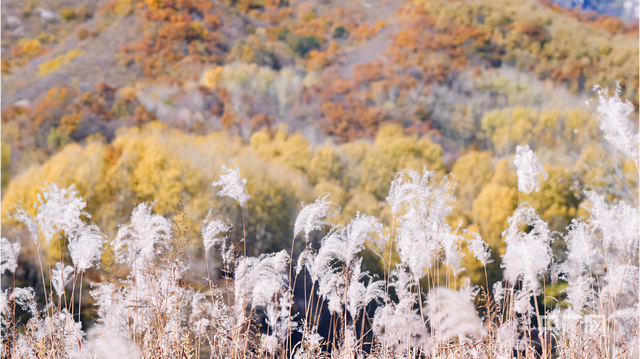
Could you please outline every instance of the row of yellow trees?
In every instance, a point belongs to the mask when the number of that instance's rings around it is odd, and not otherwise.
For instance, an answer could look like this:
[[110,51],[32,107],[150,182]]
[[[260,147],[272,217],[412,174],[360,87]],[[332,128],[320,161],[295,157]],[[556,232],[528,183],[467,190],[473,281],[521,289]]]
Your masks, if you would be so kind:
[[[247,178],[251,197],[246,206],[248,213],[248,250],[255,255],[288,247],[292,237],[290,230],[302,202],[308,203],[323,193],[330,193],[329,199],[343,210],[334,221],[344,223],[358,212],[379,216],[390,226],[391,217],[384,200],[396,171],[406,168],[435,170],[439,180],[449,173],[455,177],[457,202],[449,219],[454,228],[461,224],[478,232],[490,244],[495,259],[505,252],[501,232],[507,225],[507,219],[519,202],[530,202],[554,230],[562,231],[572,218],[585,214],[580,207],[583,188],[605,187],[604,179],[617,171],[624,174],[618,186],[621,190],[612,194],[620,197],[625,187],[631,191],[627,201],[637,198],[637,174],[630,163],[617,170],[603,148],[587,138],[580,138],[579,152],[571,152],[572,144],[577,146],[577,138],[567,142],[568,150],[553,149],[540,142],[537,151],[550,178],[541,185],[541,191],[519,197],[515,169],[511,158],[497,156],[488,151],[468,151],[459,155],[453,163],[443,163],[443,148],[425,136],[408,135],[397,125],[384,126],[373,141],[360,140],[340,145],[329,143],[313,145],[299,133],[292,133],[283,125],[273,132],[261,131],[254,134],[248,144],[223,132],[204,136],[189,134],[153,122],[144,127],[122,130],[110,144],[97,136],[85,144],[70,144],[41,166],[35,166],[10,181],[2,200],[2,226],[4,236],[25,236],[7,214],[20,200],[27,209],[37,200],[37,194],[46,181],[52,181],[63,187],[75,184],[81,196],[87,200],[87,211],[93,214],[92,221],[100,226],[110,238],[114,237],[118,224],[126,223],[135,203],[155,201],[154,210],[168,217],[177,213],[181,201],[185,204],[191,238],[198,237],[201,223],[209,210],[238,222],[241,214],[233,204],[217,197],[211,184],[219,177],[220,165],[235,157]],[[476,283],[484,283],[484,270],[469,257],[467,275]],[[502,276],[498,259],[489,269],[491,278]],[[53,244],[51,256],[54,262],[60,255]],[[514,144],[531,139],[510,137]],[[380,265],[370,256],[372,270]],[[234,228],[232,236],[241,236],[241,229]],[[486,116],[493,118],[506,115],[497,113]],[[502,129],[514,121],[503,121]],[[560,239],[555,245],[564,246]]]

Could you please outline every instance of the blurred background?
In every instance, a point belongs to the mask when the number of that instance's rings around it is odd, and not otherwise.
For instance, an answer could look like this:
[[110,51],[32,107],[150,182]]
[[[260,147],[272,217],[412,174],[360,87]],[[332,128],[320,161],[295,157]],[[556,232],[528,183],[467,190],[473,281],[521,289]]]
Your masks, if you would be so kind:
[[[451,173],[458,182],[451,226],[476,230],[491,247],[494,261],[488,268],[489,285],[502,277],[500,262],[505,246],[500,236],[519,200],[513,156],[517,145],[530,144],[550,176],[538,191],[519,199],[532,205],[557,233],[553,247],[559,257],[565,245],[560,235],[572,218],[585,217],[584,191],[593,189],[615,201],[638,205],[638,174],[633,164],[603,144],[595,112],[593,85],[619,89],[621,97],[634,105],[637,125],[639,73],[638,1],[492,0],[453,1],[327,0],[118,0],[114,1],[52,0],[6,0],[2,2],[2,236],[22,243],[15,285],[36,287],[40,299],[43,292],[34,244],[29,242],[27,230],[9,216],[19,201],[30,211],[42,186],[49,180],[64,188],[74,184],[86,202],[91,218],[111,240],[137,203],[155,201],[154,211],[173,219],[184,203],[193,284],[204,289],[206,270],[200,227],[208,211],[236,223],[230,238],[237,242],[242,236],[240,209],[234,201],[217,196],[213,184],[230,158],[236,158],[251,198],[246,205],[248,251],[251,255],[291,248],[294,220],[302,205],[325,193],[341,212],[330,221],[344,225],[359,212],[381,217],[387,227],[392,217],[385,201],[394,173],[406,168],[435,170],[437,181]],[[484,268],[470,254],[464,258],[465,276],[478,285],[485,285]],[[106,251],[102,268],[87,271],[83,285],[100,280],[110,269],[111,253]],[[57,242],[42,248],[46,263],[56,263],[63,255]],[[379,258],[365,251],[364,268],[378,274],[383,266]],[[220,257],[210,253],[209,263],[213,276],[220,282]],[[83,320],[90,326],[94,312],[84,305]],[[2,288],[13,285],[13,278],[2,276]],[[563,285],[547,290],[557,296]],[[316,247],[323,233],[311,239]]]

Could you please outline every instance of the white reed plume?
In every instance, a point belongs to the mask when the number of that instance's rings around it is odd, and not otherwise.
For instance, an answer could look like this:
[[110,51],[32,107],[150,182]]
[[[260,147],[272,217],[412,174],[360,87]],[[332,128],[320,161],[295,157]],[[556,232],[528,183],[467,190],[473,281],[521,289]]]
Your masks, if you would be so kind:
[[68,248],[73,262],[76,267],[80,272],[84,272],[85,270],[94,266],[98,267],[103,253],[103,246],[106,240],[104,235],[96,225],[85,225],[78,231],[77,235],[69,240]]
[[432,344],[423,319],[417,311],[416,305],[418,297],[418,295],[410,290],[415,284],[405,266],[402,264],[391,272],[391,277],[396,279],[388,285],[394,289],[398,298],[398,302],[389,301],[384,305],[377,307],[373,320],[372,327],[375,334],[379,339],[383,347],[394,349],[398,354],[406,350],[415,348],[424,351],[428,351]]
[[49,183],[46,187],[42,187],[42,193],[37,195],[38,201],[33,205],[37,210],[36,216],[32,217],[20,204],[16,205],[16,213],[14,217],[24,223],[28,228],[33,241],[39,246],[38,226],[43,235],[46,243],[50,242],[58,232],[63,231],[70,241],[76,239],[83,231],[86,225],[81,218],[82,215],[90,219],[90,215],[83,210],[87,203],[79,196],[73,185],[66,189],[59,189],[55,183]]
[[123,321],[128,321],[130,317],[130,308],[127,304],[127,299],[124,292],[126,288],[118,288],[115,283],[105,282],[94,283],[91,284],[92,289],[89,294],[94,298],[97,309],[98,323],[97,327],[107,333],[109,337],[118,335],[127,336],[124,325],[122,325]]
[[222,165],[222,170],[226,172],[226,174],[221,175],[219,180],[213,183],[213,186],[222,186],[223,188],[218,193],[218,195],[231,197],[239,203],[241,207],[244,207],[245,202],[251,197],[245,192],[245,186],[247,181],[245,178],[241,178],[240,171],[234,160],[230,160],[235,165],[235,169],[226,167],[225,165]]
[[[384,298],[385,294],[384,283],[371,277],[368,272],[362,272],[361,269],[362,258],[360,258],[354,262],[351,278],[347,291],[347,308],[352,318],[356,318],[359,312],[364,309],[367,305],[373,301],[377,302],[379,298]],[[361,280],[369,280],[367,285]]]
[[2,237],[0,241],[0,255],[1,259],[0,266],[0,274],[3,274],[7,270],[12,273],[14,273],[18,265],[18,258],[21,247],[19,241],[12,244],[9,242],[7,238]]
[[154,258],[157,244],[169,239],[171,234],[171,226],[170,221],[159,215],[150,213],[152,205],[145,203],[140,203],[133,211],[131,217],[131,223],[120,228],[115,239],[112,244],[114,250],[117,254],[117,258],[120,263],[126,263],[133,264],[136,258],[140,258],[145,261],[150,261]]
[[429,313],[429,322],[435,336],[438,341],[447,341],[452,338],[461,335],[471,335],[477,339],[481,339],[483,335],[481,322],[478,316],[474,305],[467,296],[444,287],[437,287],[429,292],[427,299],[426,313]]
[[203,242],[205,250],[207,253],[214,245],[219,244],[223,253],[227,247],[225,242],[228,236],[217,237],[220,233],[228,232],[233,226],[220,219],[210,219],[210,214],[203,222],[201,229],[203,238]]
[[267,339],[268,345],[268,350],[271,355],[276,351],[276,345],[287,340],[292,330],[296,330],[298,323],[291,320],[291,308],[293,304],[293,297],[291,291],[288,290],[283,292],[278,301],[271,301],[266,308],[266,322],[270,329],[270,334]]
[[517,290],[513,295],[513,300],[510,304],[514,312],[522,315],[521,320],[525,323],[529,323],[530,317],[535,314],[535,310],[531,303],[534,293],[530,290]]
[[82,348],[82,356],[79,358],[104,359],[114,359],[118,358],[133,359],[139,359],[143,357],[141,350],[132,342],[122,337],[104,337],[96,333],[94,336],[90,331],[89,338]]
[[[354,269],[360,275],[359,268],[355,269],[360,263],[355,257],[364,247],[365,241],[373,241],[375,237],[382,237],[382,225],[375,217],[358,214],[347,226],[333,230],[322,240],[322,245],[315,257],[308,251],[302,259],[306,262],[313,281],[319,281],[318,290],[319,295],[328,300],[328,308],[333,313],[342,313],[342,306],[344,302],[345,286],[351,285],[350,278],[355,274]],[[344,263],[346,272],[341,269],[331,267],[335,259]],[[347,291],[347,301],[349,301],[349,295]],[[357,282],[360,278],[354,278]]]
[[36,247],[40,248],[39,234],[38,229],[38,224],[30,214],[22,206],[20,201],[15,207],[16,213],[10,216],[16,219],[23,223],[27,228],[32,240],[36,246]]
[[548,175],[538,160],[534,152],[530,149],[528,145],[516,147],[516,154],[514,162],[518,169],[517,171],[518,181],[518,187],[519,191],[529,194],[535,189],[536,193],[539,189],[540,177],[544,180],[548,180]]
[[388,197],[386,198],[387,202],[391,207],[391,212],[394,216],[404,207],[408,205],[416,204],[425,202],[429,196],[432,188],[429,184],[434,174],[434,171],[426,171],[426,167],[422,175],[418,172],[413,170],[405,170],[397,173],[394,179],[391,183]]
[[639,303],[637,302],[631,307],[618,310],[609,317],[609,320],[614,323],[617,329],[624,339],[624,343],[628,352],[630,353],[629,357],[638,357],[639,351],[639,344],[638,337],[640,329],[640,312]]
[[[1,291],[0,289],[0,314],[4,315],[9,313],[9,310],[7,298],[8,294],[8,290]],[[0,315],[0,323],[4,323],[3,319]]]
[[594,227],[602,233],[604,250],[608,250],[613,247],[626,258],[631,258],[637,255],[640,236],[640,217],[638,209],[631,207],[621,200],[618,204],[607,205],[603,197],[592,191],[589,191],[585,193],[593,205],[591,208],[585,207],[591,214],[589,221]]
[[238,318],[244,318],[244,306],[250,303],[252,309],[259,307],[265,307],[276,298],[276,296],[288,287],[288,277],[286,274],[286,269],[289,262],[289,257],[285,250],[279,252],[270,254],[264,254],[257,258],[252,257],[244,258],[238,258],[236,262],[235,279],[235,287],[236,313]]
[[14,300],[18,305],[20,305],[23,310],[29,310],[33,316],[38,312],[37,309],[37,305],[35,301],[35,292],[33,288],[29,287],[25,288],[17,287],[12,291],[10,298]]
[[316,230],[320,230],[330,223],[326,219],[327,216],[335,215],[330,210],[330,206],[334,204],[327,200],[328,195],[326,194],[321,196],[313,203],[307,205],[301,204],[303,206],[296,219],[294,227],[294,236],[297,236],[299,233],[304,232],[307,239],[310,233]]
[[[314,263],[310,269],[311,275],[314,281],[327,272],[329,264],[335,259],[343,262],[346,266],[350,266],[359,252],[364,248],[365,240],[373,241],[376,236],[382,236],[382,225],[375,217],[358,214],[346,227],[339,228],[333,230],[323,238],[321,247],[311,263]],[[310,257],[305,260],[311,260]]]
[[73,238],[79,235],[85,225],[80,217],[83,216],[90,218],[89,214],[83,211],[87,203],[78,195],[74,185],[66,189],[59,189],[55,183],[51,183],[46,187],[42,187],[42,194],[38,194],[37,213],[35,218],[38,223],[47,243],[51,241],[56,233],[63,230],[69,238]]
[[505,268],[504,276],[511,284],[515,284],[518,279],[522,278],[526,288],[537,292],[539,287],[538,276],[545,273],[551,259],[551,252],[549,246],[541,242],[530,240],[524,240],[508,245],[500,267]]
[[494,261],[491,258],[491,251],[488,244],[482,239],[479,233],[471,231],[467,232],[465,229],[465,234],[469,233],[468,234],[472,238],[468,240],[469,248],[473,253],[474,257],[484,266]]
[[568,249],[566,261],[560,265],[560,270],[571,278],[575,278],[579,276],[584,272],[594,267],[600,261],[602,256],[597,251],[595,246],[596,242],[596,238],[593,227],[590,227],[588,223],[574,219],[571,224],[567,227],[568,233],[564,237]]
[[444,262],[452,271],[455,277],[456,276],[465,269],[461,266],[463,254],[459,244],[462,240],[461,236],[457,234],[457,229],[455,232],[451,232],[451,230],[448,225],[445,226],[446,231],[445,231],[440,234],[440,243],[442,247],[444,254]]
[[628,294],[636,298],[638,294],[638,286],[639,270],[636,265],[628,264],[614,264],[607,267],[607,272],[604,278],[605,285],[600,294],[601,298],[605,303],[610,301],[616,302],[616,298],[622,295]]
[[71,266],[67,266],[65,267],[63,263],[57,262],[54,269],[52,269],[52,273],[51,280],[55,290],[60,298],[64,293],[64,288],[71,280],[75,269]]
[[[504,230],[502,234],[507,244],[506,253],[502,256],[503,260],[500,267],[505,268],[505,277],[509,282],[513,284],[522,276],[526,288],[537,292],[539,286],[538,279],[538,275],[545,273],[551,261],[551,250],[550,245],[553,240],[547,224],[540,218],[535,210],[529,204],[525,203],[517,208],[513,216],[508,219],[509,227]],[[520,230],[526,226],[531,228],[528,233]]]
[[594,280],[592,277],[585,276],[579,275],[581,276],[574,276],[569,278],[569,286],[562,291],[563,293],[567,293],[567,297],[566,302],[570,304],[573,312],[580,313],[586,308],[592,308],[596,298],[596,294],[593,288]]
[[494,302],[496,303],[498,312],[499,311],[501,311],[502,307],[502,302],[504,298],[505,294],[506,291],[502,281],[500,281],[493,284],[493,292]]
[[609,97],[608,90],[597,85],[594,88],[598,95],[599,105],[597,108],[597,112],[600,123],[600,130],[604,132],[604,138],[611,146],[633,160],[634,160],[638,166],[639,136],[634,124],[628,117],[634,110],[633,104],[628,101],[622,101],[619,96],[621,88],[617,85],[613,95]]
[[452,193],[456,185],[445,177],[439,186],[429,184],[434,174],[424,169],[422,174],[412,170],[407,170],[397,173],[396,178],[392,181],[390,191],[387,200],[394,215],[405,211],[397,219],[397,249],[402,263],[406,264],[414,276],[421,278],[424,274],[426,269],[430,268],[438,257],[440,249],[444,250],[446,263],[456,272],[460,270],[459,263],[459,238],[447,223],[445,219],[452,211],[452,203],[456,202]]
[[462,295],[469,300],[473,302],[477,296],[480,290],[480,287],[476,285],[471,284],[471,280],[469,278],[465,278],[463,283],[458,290],[458,293]]

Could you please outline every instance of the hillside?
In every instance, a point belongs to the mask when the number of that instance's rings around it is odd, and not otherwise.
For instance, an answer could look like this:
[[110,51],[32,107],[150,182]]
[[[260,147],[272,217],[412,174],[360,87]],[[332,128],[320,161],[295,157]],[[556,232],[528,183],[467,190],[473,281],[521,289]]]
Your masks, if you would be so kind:
[[[596,119],[592,88],[596,85],[618,89],[621,98],[632,102],[637,126],[638,104],[638,26],[611,16],[565,9],[548,2],[499,0],[398,2],[389,0],[347,1],[257,1],[151,0],[22,2],[10,0],[2,2],[2,230],[9,239],[24,238],[24,229],[6,215],[20,201],[30,209],[46,180],[64,187],[74,184],[103,230],[111,239],[137,203],[154,201],[157,213],[171,217],[185,203],[193,237],[209,208],[236,218],[240,215],[226,202],[217,200],[211,185],[228,159],[236,157],[252,182],[248,246],[254,254],[288,247],[289,232],[302,200],[305,204],[324,193],[344,211],[334,222],[344,224],[357,213],[378,215],[386,226],[393,224],[385,200],[395,173],[406,168],[434,170],[439,181],[448,173],[455,175],[457,204],[448,220],[454,229],[459,223],[481,234],[493,251],[496,262],[488,267],[491,282],[501,277],[500,256],[506,247],[500,236],[514,207],[519,203],[513,158],[516,146],[528,144],[534,149],[551,177],[539,193],[523,198],[534,205],[553,230],[562,232],[572,219],[583,215],[584,190],[593,189],[606,193],[608,200],[638,204],[638,175],[632,164],[603,143]],[[485,273],[477,264],[469,264],[468,277],[480,284]],[[382,265],[370,255],[364,265],[374,271]],[[201,267],[202,250],[193,245],[190,249]],[[554,243],[554,252],[560,256],[565,245],[561,238]],[[240,235],[236,228],[231,236],[236,241]]]
[[[108,327],[120,356],[166,358],[277,358],[345,357],[501,357],[529,355],[536,346],[558,346],[562,358],[587,358],[599,353],[623,358],[638,349],[638,285],[637,230],[639,179],[637,148],[640,61],[638,21],[622,13],[623,2],[546,0],[51,0],[2,0],[2,135],[2,289],[2,355],[50,357],[48,353],[91,353],[107,334],[89,330]],[[561,343],[533,333],[540,327],[541,315],[603,319],[602,335],[588,324],[553,328]]]

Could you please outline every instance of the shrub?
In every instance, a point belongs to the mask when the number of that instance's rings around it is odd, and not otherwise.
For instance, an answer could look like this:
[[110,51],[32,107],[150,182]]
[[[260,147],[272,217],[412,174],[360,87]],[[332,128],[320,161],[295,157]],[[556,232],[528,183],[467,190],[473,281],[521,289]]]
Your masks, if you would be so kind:
[[66,21],[68,21],[75,20],[77,17],[75,10],[70,8],[67,8],[60,13],[61,18]]
[[312,36],[305,36],[289,32],[285,37],[285,41],[293,51],[297,54],[302,57],[306,57],[311,50],[319,49],[320,45],[316,37]]
[[1,187],[3,192],[8,184],[11,177],[10,170],[10,160],[12,147],[4,142],[6,141],[1,141],[1,148],[0,152],[1,160],[1,172],[2,170],[1,179]]
[[79,30],[78,31],[76,35],[79,40],[82,40],[89,36],[89,30],[85,29],[87,28],[83,28]]
[[349,31],[343,26],[339,26],[335,28],[333,34],[333,38],[338,39],[343,38],[347,38],[349,35]]
[[50,149],[54,151],[54,152],[58,151],[66,145],[72,141],[67,134],[56,127],[53,127],[50,131],[47,137],[47,143]]

